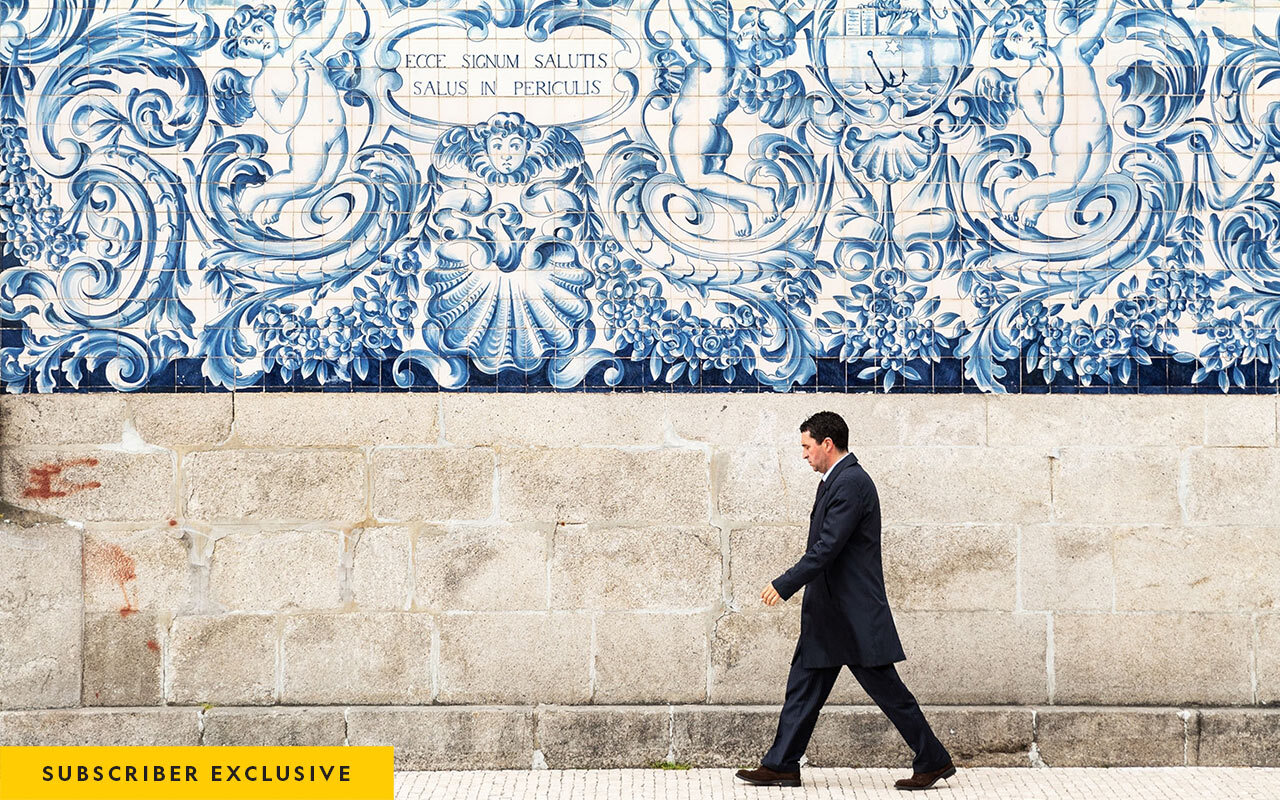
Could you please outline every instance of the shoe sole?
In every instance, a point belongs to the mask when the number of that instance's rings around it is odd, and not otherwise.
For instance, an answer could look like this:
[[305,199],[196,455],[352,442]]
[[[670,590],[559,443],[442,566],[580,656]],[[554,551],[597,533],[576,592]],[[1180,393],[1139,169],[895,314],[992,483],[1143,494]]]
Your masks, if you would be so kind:
[[953,767],[945,773],[940,775],[928,784],[921,786],[899,786],[895,785],[896,789],[904,791],[913,791],[930,789],[939,781],[954,776],[956,773],[957,769]]
[[767,781],[756,780],[738,775],[735,775],[736,778],[745,782],[751,785],[762,786],[793,787],[800,787],[803,783],[799,780],[790,780],[792,779]]

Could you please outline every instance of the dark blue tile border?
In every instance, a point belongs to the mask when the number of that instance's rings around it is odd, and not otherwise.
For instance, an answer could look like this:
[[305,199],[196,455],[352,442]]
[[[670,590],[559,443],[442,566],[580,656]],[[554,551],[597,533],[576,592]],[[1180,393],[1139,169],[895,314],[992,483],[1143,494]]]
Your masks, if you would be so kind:
[[[572,393],[772,393],[774,389],[751,378],[749,370],[738,368],[730,381],[720,369],[704,370],[691,385],[686,372],[674,384],[652,377],[647,359],[631,360],[626,353],[615,360],[596,364],[579,383],[565,387],[554,386],[546,369],[532,371],[504,370],[493,376],[470,366],[465,385],[456,391],[505,394],[539,392]],[[1121,383],[1113,370],[1111,382],[1095,379],[1089,385],[1060,373],[1048,384],[1040,370],[1027,370],[1023,358],[1001,362],[1007,374],[998,381],[1008,394],[1223,394],[1215,374],[1198,384],[1191,382],[1198,365],[1159,355],[1148,364],[1135,363],[1128,383]],[[352,373],[349,380],[330,379],[322,383],[314,374],[308,378],[296,373],[286,382],[277,369],[260,377],[257,382],[234,390],[240,392],[322,392],[326,393],[413,392],[442,391],[429,370],[419,362],[407,358],[400,366],[400,374],[413,377],[411,386],[401,386],[396,382],[395,355],[371,363],[364,378]],[[790,390],[794,393],[849,393],[884,392],[884,371],[876,360],[858,359],[847,362],[828,356],[815,358],[813,375]],[[922,378],[906,382],[899,375],[890,392],[902,394],[982,393],[974,382],[964,377],[963,360],[949,355],[935,361],[915,360],[908,363]],[[193,393],[230,391],[205,377],[203,358],[181,357],[159,367],[139,391],[149,393]],[[107,378],[107,357],[93,369],[83,364],[80,386],[73,386],[62,371],[55,371],[54,393],[96,393],[116,391]],[[1239,366],[1246,385],[1231,384],[1229,394],[1280,394],[1280,382],[1271,380],[1269,363],[1254,362]],[[20,347],[26,323],[0,319],[0,347]],[[36,392],[36,377],[28,376],[22,391]],[[616,384],[610,385],[605,376],[616,368],[622,372]],[[660,373],[664,376],[671,365],[664,364]],[[865,378],[859,375],[875,367]]]

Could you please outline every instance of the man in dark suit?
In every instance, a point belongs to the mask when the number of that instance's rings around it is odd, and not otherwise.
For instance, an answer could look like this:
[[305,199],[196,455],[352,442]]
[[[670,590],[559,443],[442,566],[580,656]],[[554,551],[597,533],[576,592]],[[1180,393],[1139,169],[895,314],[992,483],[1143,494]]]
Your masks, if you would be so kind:
[[839,414],[821,411],[800,425],[803,455],[814,470],[823,474],[811,514],[807,549],[801,559],[764,589],[760,597],[769,606],[788,599],[805,586],[801,614],[801,632],[792,661],[776,737],[757,770],[738,770],[737,777],[751,784],[769,786],[801,786],[799,760],[805,751],[820,712],[842,667],[847,665],[861,686],[891,721],[914,753],[912,777],[895,782],[896,789],[926,789],[957,772],[947,751],[931,730],[916,700],[896,672],[894,662],[905,660],[886,595],[882,571],[880,507],[874,483],[848,448],[848,427]]

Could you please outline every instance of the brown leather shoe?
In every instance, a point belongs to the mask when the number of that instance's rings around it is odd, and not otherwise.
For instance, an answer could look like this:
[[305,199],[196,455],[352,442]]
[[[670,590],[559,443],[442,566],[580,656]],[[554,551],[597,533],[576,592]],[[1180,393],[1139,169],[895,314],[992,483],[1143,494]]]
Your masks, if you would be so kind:
[[911,778],[901,779],[895,782],[895,788],[902,790],[922,790],[931,788],[939,780],[951,777],[956,774],[956,769],[953,764],[949,763],[943,767],[934,771],[923,773],[914,773]]
[[800,772],[777,772],[762,765],[757,769],[751,770],[741,769],[737,771],[736,777],[748,783],[759,786],[801,787]]

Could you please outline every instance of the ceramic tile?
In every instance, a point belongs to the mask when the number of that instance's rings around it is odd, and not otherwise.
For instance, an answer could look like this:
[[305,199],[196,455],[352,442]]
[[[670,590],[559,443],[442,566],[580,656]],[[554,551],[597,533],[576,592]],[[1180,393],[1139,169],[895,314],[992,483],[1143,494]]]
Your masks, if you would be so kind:
[[776,0],[753,6],[718,0],[297,1],[253,6],[220,0],[168,0],[152,9],[73,8],[64,0],[14,6],[5,18],[11,77],[0,85],[0,225],[5,239],[0,291],[0,377],[10,391],[761,391],[1140,393],[1277,392],[1272,364],[1280,360],[1280,207],[1272,197],[1280,121],[1280,7],[1239,2],[1130,0]]

